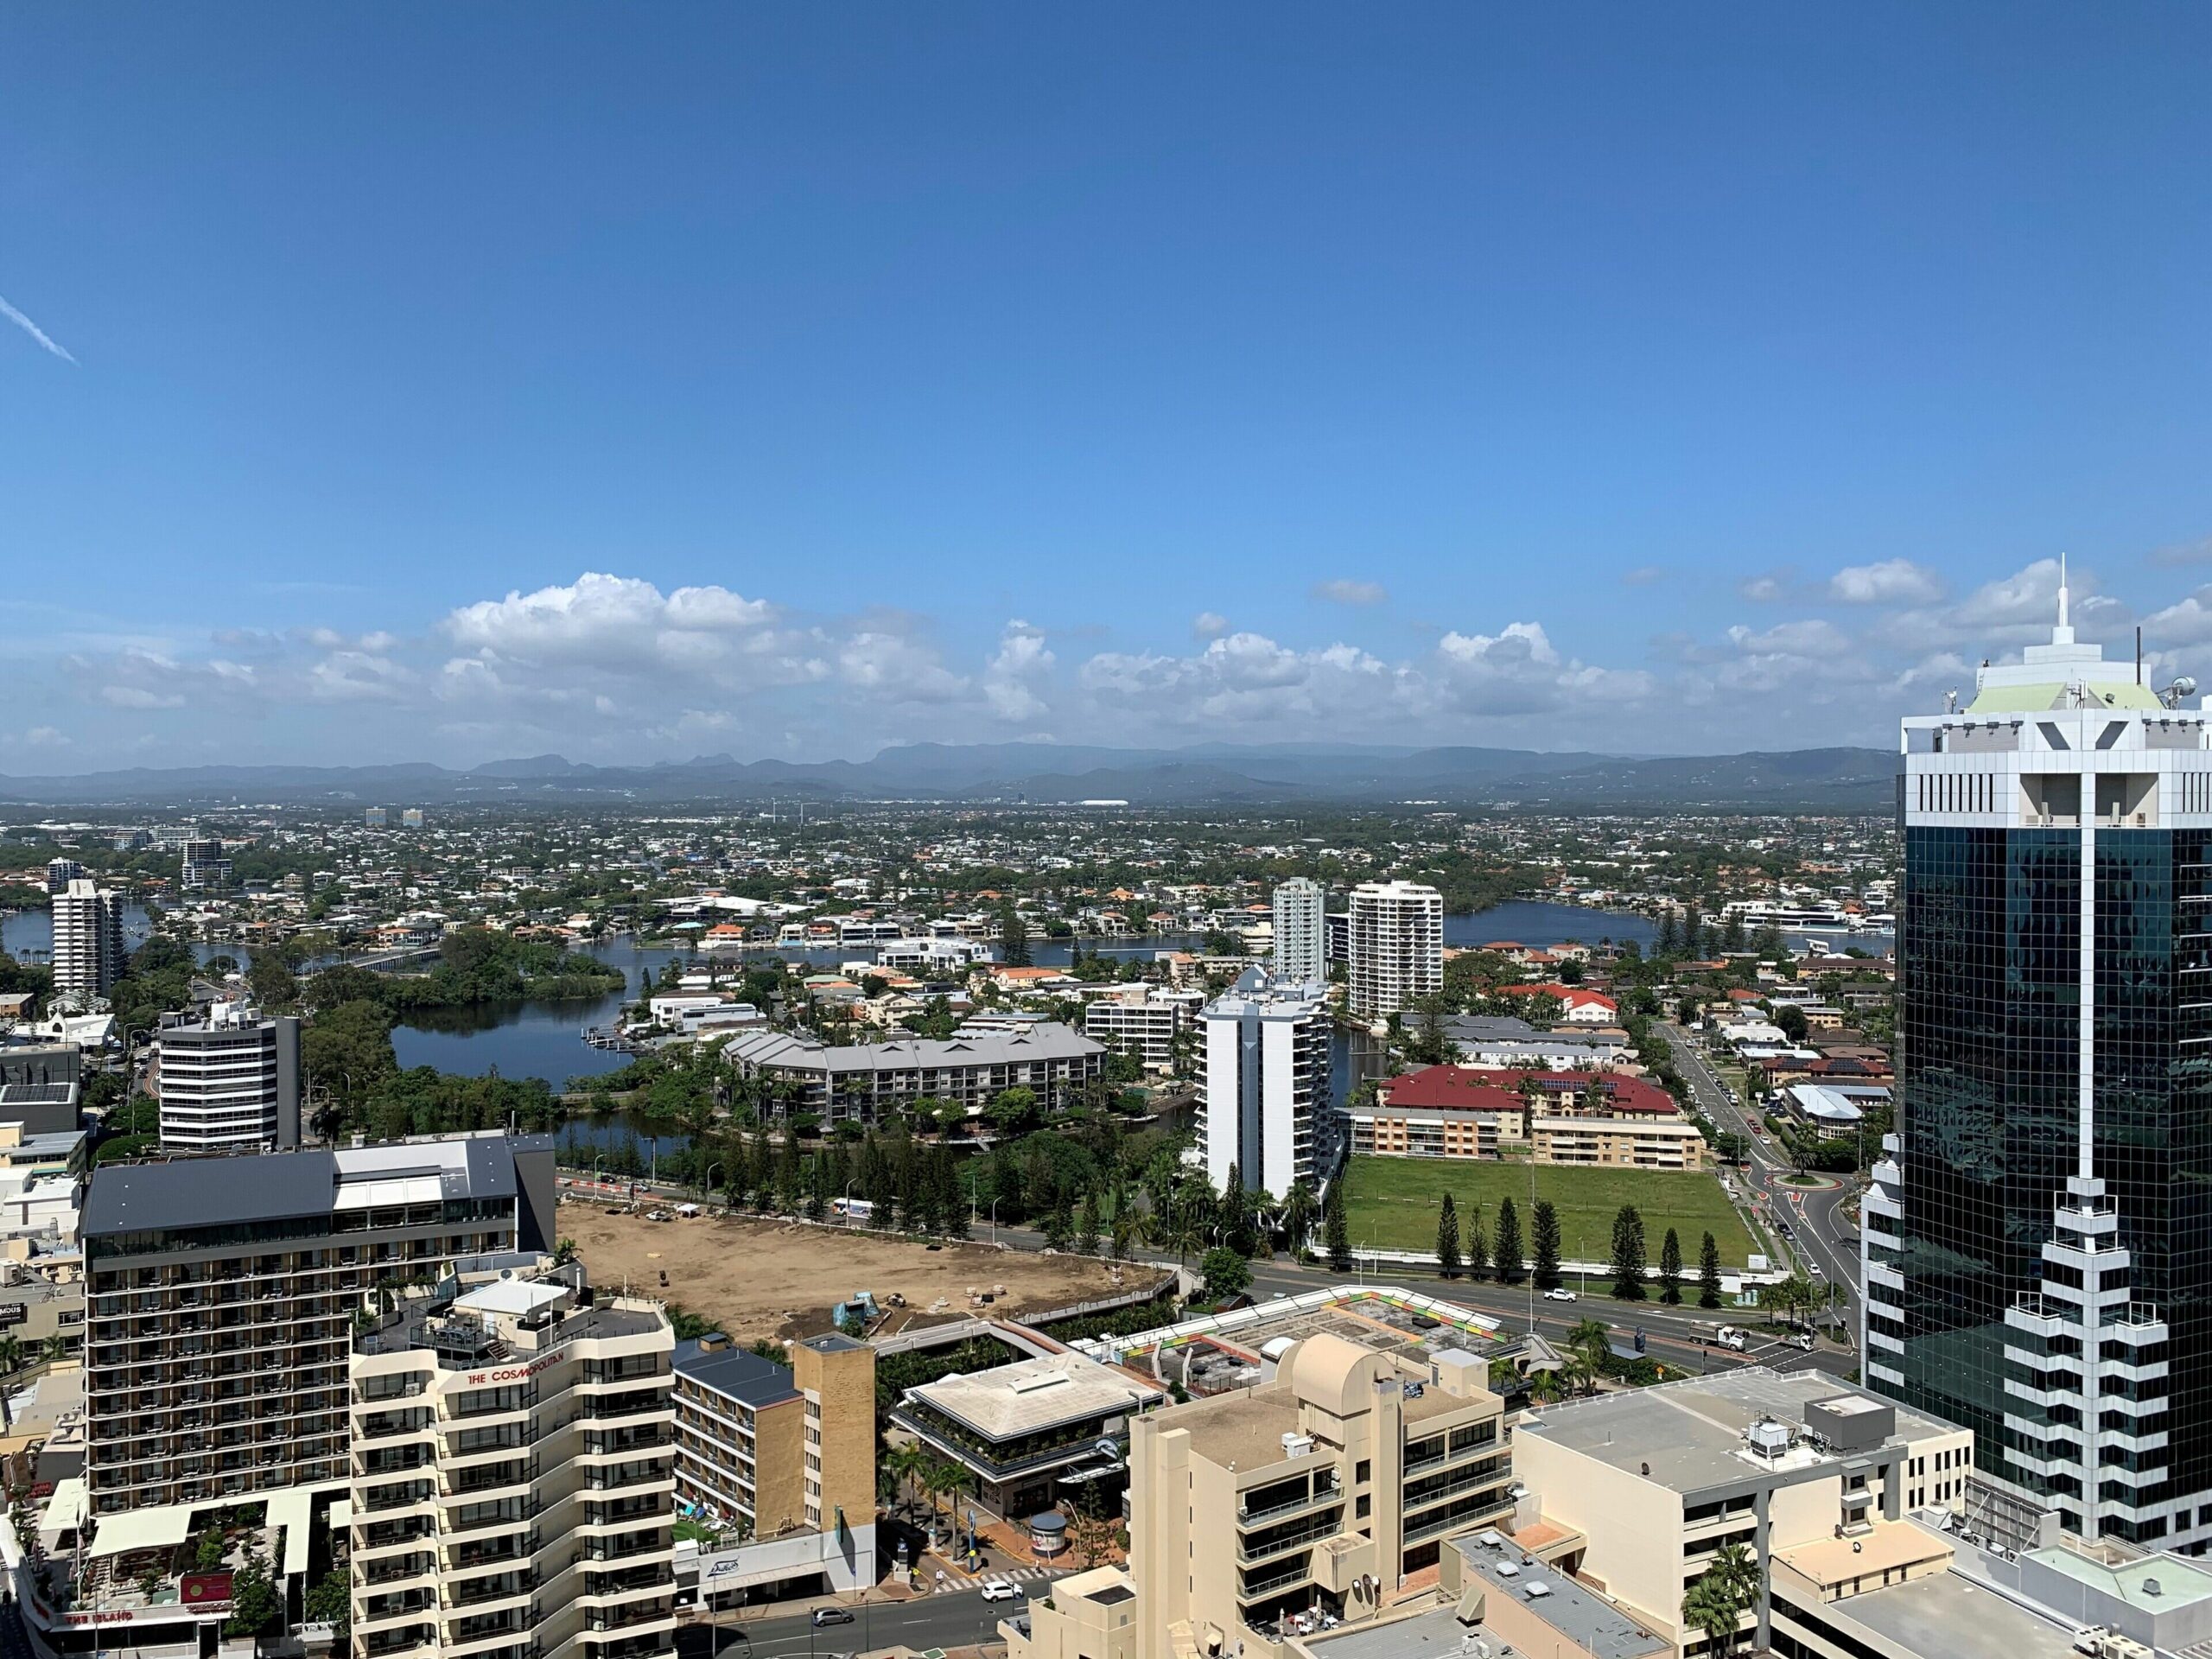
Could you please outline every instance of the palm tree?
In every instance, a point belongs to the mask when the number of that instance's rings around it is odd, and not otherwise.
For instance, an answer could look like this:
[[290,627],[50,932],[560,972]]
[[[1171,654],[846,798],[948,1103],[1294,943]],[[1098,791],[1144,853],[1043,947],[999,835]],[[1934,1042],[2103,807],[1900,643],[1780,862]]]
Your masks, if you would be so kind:
[[1592,1317],[1586,1317],[1579,1320],[1567,1335],[1568,1370],[1586,1393],[1594,1394],[1611,1357],[1611,1338],[1609,1327],[1602,1321]]
[[1532,1403],[1545,1404],[1555,1402],[1564,1396],[1565,1390],[1559,1370],[1548,1367],[1532,1373],[1529,1382],[1529,1396]]
[[912,1496],[914,1485],[929,1455],[918,1442],[907,1441],[891,1446],[882,1455],[881,1462],[886,1471],[891,1478],[900,1503],[911,1517],[912,1511]]
[[1711,1569],[1692,1584],[1683,1599],[1682,1611],[1685,1622],[1703,1632],[1708,1639],[1710,1652],[1722,1656],[1734,1649],[1742,1609],[1730,1589],[1718,1580]]
[[12,1373],[21,1365],[22,1355],[22,1344],[19,1338],[12,1334],[0,1336],[0,1371]]
[[1292,1183],[1282,1202],[1280,1218],[1287,1248],[1294,1258],[1304,1249],[1319,1217],[1320,1206],[1310,1184],[1304,1177]]

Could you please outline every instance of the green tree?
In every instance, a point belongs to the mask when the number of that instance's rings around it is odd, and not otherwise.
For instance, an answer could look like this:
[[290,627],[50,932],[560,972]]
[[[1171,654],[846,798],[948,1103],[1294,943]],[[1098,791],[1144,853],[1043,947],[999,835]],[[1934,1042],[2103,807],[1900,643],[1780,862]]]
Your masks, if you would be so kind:
[[1446,1280],[1456,1280],[1461,1272],[1462,1262],[1459,1222],[1453,1195],[1447,1191],[1443,1196],[1440,1208],[1436,1248],[1440,1275]]
[[1281,1226],[1286,1246],[1295,1257],[1303,1253],[1309,1242],[1320,1209],[1309,1181],[1302,1177],[1294,1181],[1284,1198],[1280,1217]]
[[1712,1231],[1706,1231],[1702,1236],[1700,1261],[1700,1306],[1708,1309],[1717,1309],[1722,1306],[1721,1262],[1716,1240]]
[[1039,1104],[1035,1092],[1027,1087],[1017,1086],[999,1092],[985,1108],[984,1117],[1002,1136],[1015,1137],[1033,1132],[1039,1125]]
[[1078,1212],[1074,1245],[1078,1253],[1086,1255],[1096,1255],[1102,1231],[1096,1194],[1092,1191],[1085,1191]]
[[1006,966],[1024,968],[1032,964],[1027,923],[1016,906],[1010,901],[1002,907],[1001,914],[1001,952]]
[[1636,1207],[1624,1204],[1617,1213],[1613,1224],[1611,1263],[1613,1280],[1612,1294],[1617,1299],[1637,1300],[1644,1300],[1648,1266],[1643,1225]]
[[1200,1267],[1205,1298],[1217,1303],[1248,1291],[1252,1280],[1249,1260],[1236,1250],[1224,1246],[1209,1250],[1202,1259]]
[[1330,1182],[1324,1210],[1324,1235],[1325,1247],[1332,1270],[1340,1274],[1350,1271],[1353,1264],[1344,1192],[1344,1179],[1340,1174]]
[[1520,1283],[1526,1273],[1521,1224],[1517,1209],[1510,1195],[1500,1201],[1493,1243],[1493,1250],[1498,1280],[1503,1284]]
[[1461,1242],[1466,1272],[1471,1278],[1479,1278],[1489,1266],[1489,1241],[1484,1230],[1479,1205],[1471,1205],[1461,1219]]
[[1712,1654],[1725,1656],[1736,1649],[1742,1615],[1754,1605],[1758,1593],[1758,1568],[1743,1545],[1733,1544],[1725,1547],[1684,1594],[1683,1618],[1707,1637]]
[[226,1637],[257,1637],[276,1634],[281,1623],[282,1605],[266,1558],[257,1545],[248,1545],[243,1563],[232,1573],[232,1611],[223,1629]]
[[1681,1298],[1682,1255],[1677,1230],[1670,1226],[1665,1233],[1661,1248],[1658,1274],[1661,1286],[1661,1300],[1669,1305],[1678,1305]]
[[276,950],[257,950],[247,976],[256,1000],[264,1009],[272,1011],[289,1007],[299,997],[299,984],[292,969]]
[[349,1576],[344,1569],[334,1567],[308,1590],[304,1599],[303,1612],[307,1622],[331,1624],[335,1633],[334,1651],[350,1640],[351,1598]]
[[1539,1288],[1548,1290],[1560,1284],[1560,1227],[1556,1208],[1549,1199],[1538,1199],[1533,1212],[1532,1236],[1535,1279]]

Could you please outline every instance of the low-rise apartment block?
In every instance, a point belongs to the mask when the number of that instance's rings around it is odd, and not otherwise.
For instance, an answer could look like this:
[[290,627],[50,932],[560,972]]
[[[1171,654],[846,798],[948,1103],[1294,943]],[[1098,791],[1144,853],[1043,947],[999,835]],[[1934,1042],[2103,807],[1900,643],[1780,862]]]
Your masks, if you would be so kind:
[[1173,1063],[1177,1037],[1190,1026],[1205,1002],[1202,993],[1144,985],[1116,988],[1088,1003],[1084,1014],[1084,1034],[1113,1050],[1133,1055],[1152,1070],[1166,1070]]
[[877,1044],[834,1046],[780,1033],[760,1032],[735,1037],[723,1050],[723,1057],[747,1076],[785,1079],[800,1086],[790,1109],[816,1114],[825,1122],[874,1122],[883,1109],[926,1096],[960,1103],[976,1115],[1001,1091],[1015,1087],[1029,1088],[1048,1109],[1072,1098],[1085,1083],[1103,1075],[1105,1046],[1056,1022],[1044,1021],[1017,1033],[957,1033],[950,1039],[904,1039]]
[[678,1344],[675,1362],[676,1492],[682,1511],[733,1535],[736,1542],[701,1562],[701,1587],[716,1599],[773,1586],[779,1595],[862,1589],[873,1582],[875,1557],[874,1350],[833,1333],[792,1345],[789,1365],[731,1346],[721,1337]]
[[1701,1133],[1663,1090],[1642,1079],[1598,1072],[1518,1072],[1439,1065],[1378,1084],[1372,1103],[1350,1112],[1351,1150],[1374,1156],[1495,1158],[1508,1151],[1526,1151],[1539,1163],[1694,1170],[1707,1166],[1707,1147]]

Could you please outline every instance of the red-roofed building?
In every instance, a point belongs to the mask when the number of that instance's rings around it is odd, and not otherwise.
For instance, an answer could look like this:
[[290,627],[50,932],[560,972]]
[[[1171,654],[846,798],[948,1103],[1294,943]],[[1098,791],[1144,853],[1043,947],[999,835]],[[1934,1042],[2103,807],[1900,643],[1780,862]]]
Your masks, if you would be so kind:
[[1351,1110],[1351,1150],[1366,1155],[1497,1158],[1504,1148],[1527,1147],[1538,1163],[1684,1169],[1703,1168],[1707,1153],[1702,1135],[1664,1090],[1643,1079],[1597,1072],[1535,1072],[1438,1065],[1378,1084],[1374,1105]]
[[1562,1019],[1569,1022],[1594,1025],[1612,1023],[1618,1017],[1618,1004],[1611,998],[1591,990],[1555,982],[1501,985],[1497,994],[1501,996],[1525,996],[1548,995],[1560,1001]]

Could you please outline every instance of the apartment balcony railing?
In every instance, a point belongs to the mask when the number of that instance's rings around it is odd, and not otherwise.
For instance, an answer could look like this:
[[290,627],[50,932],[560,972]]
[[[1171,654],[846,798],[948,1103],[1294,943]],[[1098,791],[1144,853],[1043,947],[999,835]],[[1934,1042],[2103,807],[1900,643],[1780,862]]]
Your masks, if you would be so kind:
[[1341,1483],[1332,1475],[1330,1478],[1318,1483],[1315,1490],[1306,1496],[1276,1502],[1263,1509],[1239,1510],[1237,1518],[1239,1526],[1245,1529],[1279,1516],[1286,1516],[1315,1505],[1340,1500],[1343,1495]]

